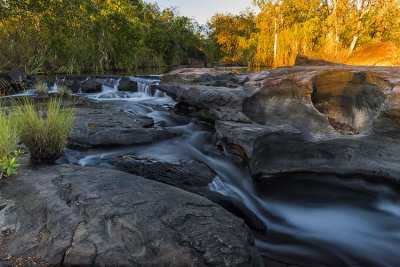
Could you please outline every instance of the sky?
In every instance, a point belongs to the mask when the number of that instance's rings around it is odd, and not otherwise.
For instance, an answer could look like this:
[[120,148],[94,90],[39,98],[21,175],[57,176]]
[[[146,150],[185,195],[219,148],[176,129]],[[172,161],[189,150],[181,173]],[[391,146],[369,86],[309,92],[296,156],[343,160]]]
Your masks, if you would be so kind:
[[251,7],[254,11],[255,9],[252,4],[252,0],[148,0],[145,2],[157,3],[160,8],[163,9],[170,7],[178,7],[179,15],[188,17],[194,19],[201,24],[205,24],[215,13],[224,13],[229,12],[233,14],[238,14],[247,7]]

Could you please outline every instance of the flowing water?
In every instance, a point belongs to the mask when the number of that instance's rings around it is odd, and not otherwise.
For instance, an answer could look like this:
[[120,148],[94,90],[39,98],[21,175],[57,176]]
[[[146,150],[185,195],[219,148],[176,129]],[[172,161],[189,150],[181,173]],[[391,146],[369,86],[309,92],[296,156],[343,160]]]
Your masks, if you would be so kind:
[[359,179],[342,179],[327,175],[304,174],[280,176],[254,182],[249,175],[248,171],[237,158],[226,153],[218,148],[218,142],[210,125],[172,115],[167,109],[177,104],[162,92],[152,90],[152,85],[159,82],[157,78],[149,79],[131,77],[138,85],[138,92],[118,92],[119,79],[113,79],[111,87],[104,85],[101,93],[85,95],[92,99],[127,111],[145,114],[153,118],[156,123],[162,123],[169,131],[181,134],[177,137],[151,144],[131,146],[93,149],[84,152],[70,151],[60,163],[72,161],[68,158],[75,158],[75,164],[115,168],[108,159],[129,154],[135,154],[145,157],[174,163],[182,159],[193,159],[204,163],[215,171],[217,175],[209,186],[213,190],[225,195],[231,196],[241,201],[261,219],[268,227],[267,233],[255,233],[257,247],[267,256],[279,261],[309,266],[400,266],[400,194],[388,186],[369,183]]

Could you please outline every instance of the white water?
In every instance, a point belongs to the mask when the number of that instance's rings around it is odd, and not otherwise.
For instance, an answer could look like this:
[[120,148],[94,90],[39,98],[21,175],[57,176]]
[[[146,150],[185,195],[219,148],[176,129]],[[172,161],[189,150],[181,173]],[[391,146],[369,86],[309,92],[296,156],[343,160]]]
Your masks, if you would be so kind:
[[177,119],[168,112],[153,108],[157,105],[175,105],[171,98],[158,95],[152,96],[150,86],[153,81],[143,81],[137,77],[138,93],[119,92],[117,83],[112,87],[104,87],[102,92],[90,96],[102,101],[118,101],[117,106],[126,110],[151,116],[156,123],[163,122],[168,130],[180,134],[178,137],[151,144],[105,149],[94,149],[84,152],[78,164],[113,168],[108,159],[129,154],[137,154],[144,157],[175,163],[181,159],[190,159],[203,162],[218,174],[209,186],[213,190],[240,200],[266,224],[269,230],[266,234],[257,234],[256,244],[265,254],[283,261],[296,262],[306,265],[321,266],[400,266],[400,198],[398,194],[384,185],[372,185],[360,180],[345,180],[330,176],[303,175],[272,178],[261,183],[254,183],[248,173],[247,169],[242,167],[236,158],[216,148],[217,140],[208,125],[196,122],[187,122]]

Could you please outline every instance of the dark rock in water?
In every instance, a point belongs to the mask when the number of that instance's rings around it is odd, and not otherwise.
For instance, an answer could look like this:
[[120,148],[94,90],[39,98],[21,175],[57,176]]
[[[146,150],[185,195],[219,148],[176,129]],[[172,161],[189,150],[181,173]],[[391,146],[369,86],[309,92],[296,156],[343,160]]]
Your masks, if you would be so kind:
[[121,79],[118,88],[119,91],[123,91],[136,92],[138,91],[138,86],[136,81],[132,81],[129,77],[124,77],[122,78]]
[[103,81],[103,80],[98,78],[96,79],[89,79],[80,83],[79,89],[80,89],[82,93],[97,93],[102,91]]
[[177,187],[198,195],[205,197],[223,207],[237,216],[243,219],[250,228],[259,231],[265,231],[266,227],[261,220],[242,203],[230,197],[225,196],[215,192],[211,191],[208,185],[212,182],[217,174],[204,164],[193,160],[183,160],[173,163],[131,155],[127,155],[123,157],[115,159],[114,164],[120,169],[130,173],[142,176],[146,178]]
[[1,95],[5,95],[14,94],[20,92],[26,89],[27,85],[26,84],[27,75],[25,72],[13,71],[15,72],[10,72],[0,73],[0,97]]
[[82,148],[104,146],[142,144],[143,143],[149,143],[160,140],[170,138],[176,136],[160,126],[155,127],[152,118],[142,115],[130,113],[120,110],[113,110],[102,108],[95,109],[89,108],[78,108],[74,126],[69,138],[69,147]]
[[207,187],[209,183],[211,183],[216,175],[210,168],[204,164],[193,160],[184,160],[174,163],[166,162],[132,155],[128,155],[116,160],[116,166],[125,171],[153,180],[175,186],[192,192],[200,187]]
[[237,218],[217,205],[203,198],[173,187],[114,170],[68,165],[60,165],[19,176],[7,183],[1,183],[0,228],[5,232],[0,254],[0,261],[19,258],[23,260],[33,257],[40,262],[54,265],[153,266],[262,266],[262,260],[255,247],[253,237],[242,220]]

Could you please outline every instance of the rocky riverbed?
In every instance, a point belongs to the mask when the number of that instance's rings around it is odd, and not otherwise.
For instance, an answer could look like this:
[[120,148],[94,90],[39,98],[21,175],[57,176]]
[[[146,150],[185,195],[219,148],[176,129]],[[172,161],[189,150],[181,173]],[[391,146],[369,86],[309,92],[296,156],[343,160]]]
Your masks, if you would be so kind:
[[[0,262],[12,265],[55,265],[212,266],[331,266],[344,265],[395,266],[399,264],[400,231],[398,145],[399,114],[397,101],[400,72],[398,68],[376,67],[355,67],[298,56],[295,66],[247,74],[239,74],[208,69],[180,69],[161,76],[107,76],[50,78],[46,81],[51,92],[57,93],[57,84],[67,84],[81,100],[77,106],[77,118],[64,156],[51,165],[27,166],[20,175],[0,184]],[[36,92],[29,91],[32,98]]]

